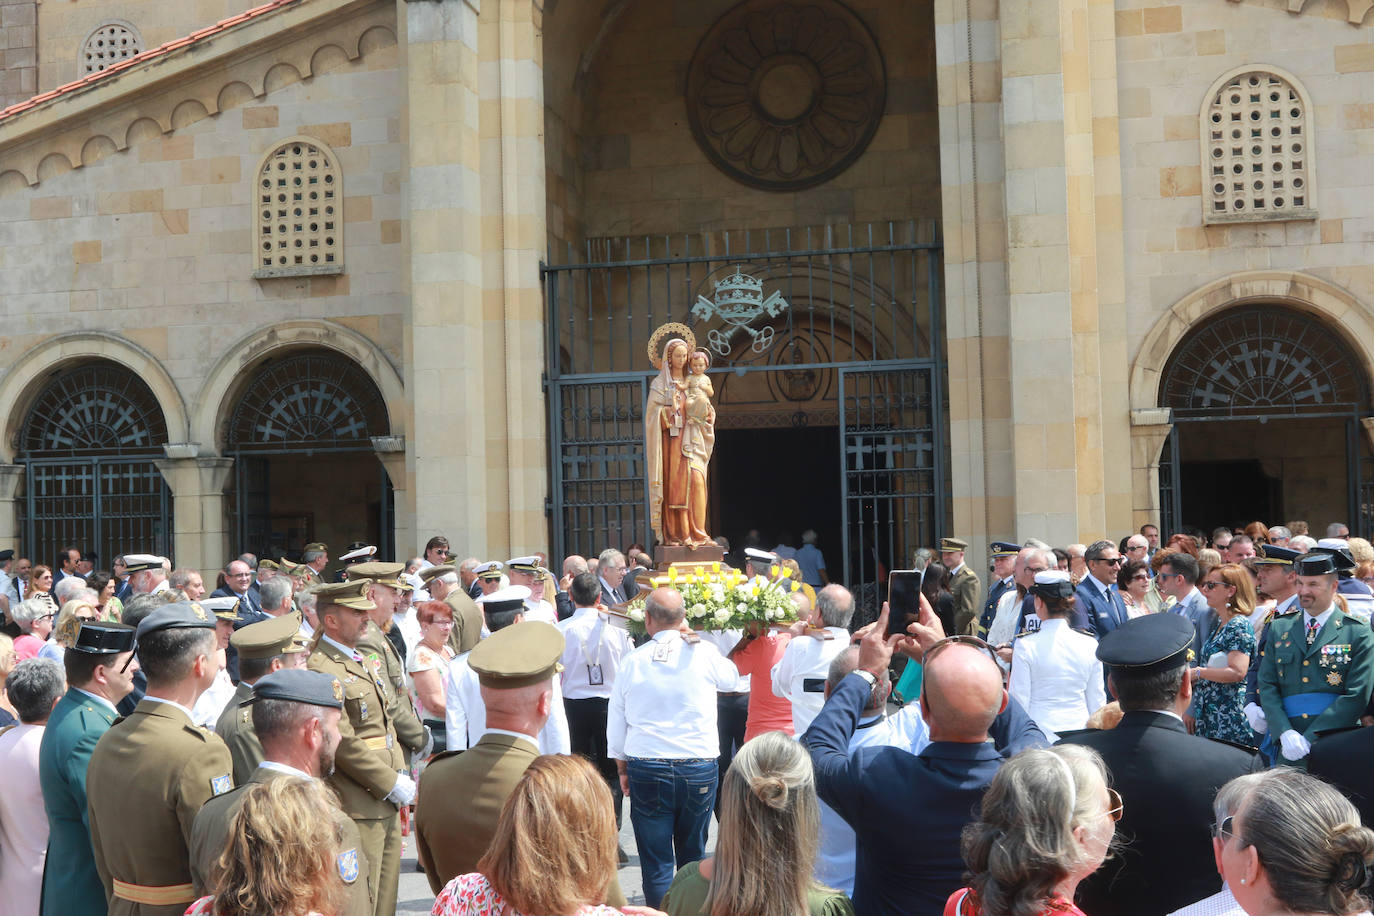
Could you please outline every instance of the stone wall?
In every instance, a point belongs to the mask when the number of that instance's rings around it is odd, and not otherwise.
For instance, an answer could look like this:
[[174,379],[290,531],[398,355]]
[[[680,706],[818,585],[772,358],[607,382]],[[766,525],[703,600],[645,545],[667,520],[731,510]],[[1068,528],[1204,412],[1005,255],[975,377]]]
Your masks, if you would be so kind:
[[0,110],[37,94],[37,0],[0,0]]

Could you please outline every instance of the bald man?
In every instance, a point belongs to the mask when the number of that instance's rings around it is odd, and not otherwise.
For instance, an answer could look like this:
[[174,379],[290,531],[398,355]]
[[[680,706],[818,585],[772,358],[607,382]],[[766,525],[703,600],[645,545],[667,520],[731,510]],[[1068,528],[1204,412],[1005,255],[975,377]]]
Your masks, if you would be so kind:
[[[990,651],[944,640],[940,625],[928,603],[922,598],[920,620],[909,627],[911,634],[887,636],[888,606],[862,638],[857,669],[840,682],[802,740],[812,755],[819,794],[855,831],[858,849],[853,898],[856,912],[892,916],[915,912],[939,912],[950,894],[962,886],[961,831],[972,818],[1005,753],[1047,743],[1019,709],[1010,709],[1001,673]],[[930,742],[917,756],[896,747],[864,747],[850,754],[849,740],[890,662],[895,647],[925,662],[919,711],[929,728]],[[1002,751],[989,740],[993,731],[1011,739]]]

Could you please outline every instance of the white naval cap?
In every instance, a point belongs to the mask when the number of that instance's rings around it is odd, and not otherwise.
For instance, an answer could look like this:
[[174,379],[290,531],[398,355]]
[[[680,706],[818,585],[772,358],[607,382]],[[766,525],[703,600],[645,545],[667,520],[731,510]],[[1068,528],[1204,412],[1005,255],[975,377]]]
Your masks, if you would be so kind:
[[475,601],[483,610],[497,612],[522,610],[531,594],[529,587],[516,585],[503,588],[489,594],[478,597]]
[[352,560],[360,560],[364,558],[375,556],[378,547],[370,545],[365,546],[352,550],[339,557],[340,562],[346,562]]

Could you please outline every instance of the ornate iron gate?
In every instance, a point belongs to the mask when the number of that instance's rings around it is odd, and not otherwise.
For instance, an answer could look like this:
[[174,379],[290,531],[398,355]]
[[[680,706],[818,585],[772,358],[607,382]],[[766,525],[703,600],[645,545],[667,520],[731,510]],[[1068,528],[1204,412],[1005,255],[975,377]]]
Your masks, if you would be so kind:
[[154,463],[168,437],[160,407],[148,386],[134,372],[111,362],[93,362],[58,371],[38,395],[21,432],[18,460],[26,466],[24,497],[19,503],[26,551],[38,562],[51,564],[66,545],[97,553],[106,565],[116,553],[139,552],[169,553],[173,517],[169,489]]
[[[945,379],[938,226],[905,222],[815,229],[593,240],[542,267],[547,307],[547,398],[552,485],[547,505],[554,562],[571,553],[594,554],[608,545],[651,544],[641,416],[653,371],[644,346],[657,327],[669,321],[684,323],[713,354],[712,376],[720,397],[718,427],[839,426],[841,462],[843,564],[831,561],[832,576],[843,566],[850,586],[875,585],[883,571],[909,563],[914,546],[933,543],[948,521]],[[727,410],[722,392],[751,378],[766,380],[766,399],[741,399]],[[740,304],[730,319],[719,306],[723,292]]]

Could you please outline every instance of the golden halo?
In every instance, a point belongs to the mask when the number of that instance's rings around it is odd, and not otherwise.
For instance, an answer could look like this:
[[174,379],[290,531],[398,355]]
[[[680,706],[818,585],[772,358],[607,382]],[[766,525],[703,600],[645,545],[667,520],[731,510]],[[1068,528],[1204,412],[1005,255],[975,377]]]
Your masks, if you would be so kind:
[[668,322],[656,329],[648,341],[647,350],[650,360],[655,369],[662,369],[662,346],[665,338],[674,337],[681,337],[687,344],[689,352],[697,348],[694,334],[687,325],[677,322]]

